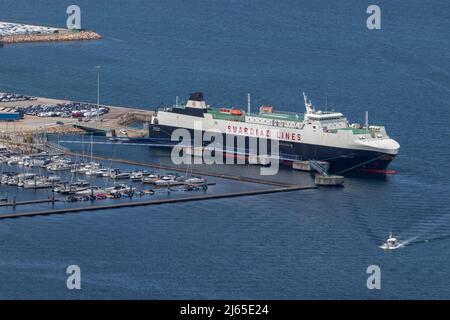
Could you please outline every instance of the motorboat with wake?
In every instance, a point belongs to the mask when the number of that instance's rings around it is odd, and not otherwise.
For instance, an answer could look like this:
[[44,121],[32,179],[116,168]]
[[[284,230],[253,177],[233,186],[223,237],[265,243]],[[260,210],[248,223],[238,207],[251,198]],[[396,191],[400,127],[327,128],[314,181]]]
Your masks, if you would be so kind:
[[389,237],[384,244],[379,247],[383,249],[386,250],[391,250],[396,249],[402,246],[402,244],[390,233]]

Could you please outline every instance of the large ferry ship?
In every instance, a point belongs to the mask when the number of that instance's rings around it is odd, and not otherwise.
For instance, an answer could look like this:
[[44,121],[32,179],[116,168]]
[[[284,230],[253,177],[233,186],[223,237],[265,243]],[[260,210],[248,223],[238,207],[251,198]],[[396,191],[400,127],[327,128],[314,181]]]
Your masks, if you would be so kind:
[[248,141],[252,138],[268,140],[276,139],[279,146],[277,158],[284,163],[309,160],[324,161],[329,163],[331,172],[351,171],[355,170],[382,173],[388,173],[387,168],[399,151],[400,145],[388,136],[383,126],[368,125],[367,116],[365,125],[355,124],[350,124],[342,113],[333,111],[322,111],[316,110],[312,103],[304,93],[305,113],[279,112],[272,106],[263,105],[259,108],[259,112],[255,113],[236,108],[212,108],[205,103],[203,92],[192,93],[186,104],[158,109],[149,126],[149,138],[164,144],[176,144],[178,141],[171,141],[172,131],[181,128],[187,129],[193,135],[194,131],[211,132],[222,132],[225,142],[226,136],[245,137],[245,150],[223,150],[228,153],[251,155]]

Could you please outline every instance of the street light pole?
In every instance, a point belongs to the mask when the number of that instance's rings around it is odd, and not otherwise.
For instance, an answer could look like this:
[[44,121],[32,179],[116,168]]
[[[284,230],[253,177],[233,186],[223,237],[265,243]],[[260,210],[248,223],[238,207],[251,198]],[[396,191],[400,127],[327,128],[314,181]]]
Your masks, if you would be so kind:
[[99,112],[100,94],[100,66],[96,66],[97,70],[97,118],[97,122],[99,122]]

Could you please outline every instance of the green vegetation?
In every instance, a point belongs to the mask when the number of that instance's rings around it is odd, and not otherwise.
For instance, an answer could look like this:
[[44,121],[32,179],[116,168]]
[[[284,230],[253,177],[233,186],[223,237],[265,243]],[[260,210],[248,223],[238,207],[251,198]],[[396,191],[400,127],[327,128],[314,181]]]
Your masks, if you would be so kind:
[[34,140],[33,141],[33,137],[32,134],[29,133],[25,135],[23,139],[24,144],[25,143],[32,144]]

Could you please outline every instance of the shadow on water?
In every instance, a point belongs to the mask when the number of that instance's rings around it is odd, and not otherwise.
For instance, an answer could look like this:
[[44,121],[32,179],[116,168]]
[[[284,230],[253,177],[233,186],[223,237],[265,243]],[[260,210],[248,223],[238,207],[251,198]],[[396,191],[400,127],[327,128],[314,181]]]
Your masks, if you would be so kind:
[[389,179],[389,177],[391,177],[395,175],[395,174],[374,173],[365,172],[357,171],[352,171],[341,174],[347,177],[360,181],[369,180],[374,180],[385,181]]

